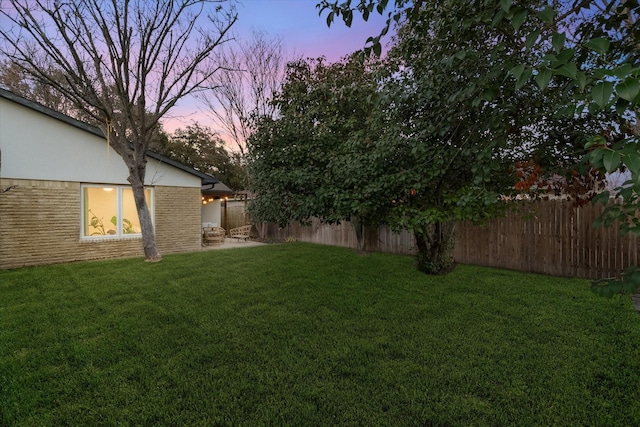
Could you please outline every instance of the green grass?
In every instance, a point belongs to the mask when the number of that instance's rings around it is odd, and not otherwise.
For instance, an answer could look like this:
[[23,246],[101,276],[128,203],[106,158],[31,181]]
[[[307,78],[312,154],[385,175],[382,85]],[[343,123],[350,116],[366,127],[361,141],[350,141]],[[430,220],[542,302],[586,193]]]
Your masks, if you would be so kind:
[[601,299],[590,292],[588,282],[461,265],[447,277],[430,277],[414,271],[411,257],[376,254],[362,256],[345,249],[296,243],[261,247],[166,256],[160,264],[147,264],[138,259],[73,264],[0,271],[0,425],[18,426],[177,425],[183,426],[246,425],[597,426],[640,425],[640,318],[628,298]]

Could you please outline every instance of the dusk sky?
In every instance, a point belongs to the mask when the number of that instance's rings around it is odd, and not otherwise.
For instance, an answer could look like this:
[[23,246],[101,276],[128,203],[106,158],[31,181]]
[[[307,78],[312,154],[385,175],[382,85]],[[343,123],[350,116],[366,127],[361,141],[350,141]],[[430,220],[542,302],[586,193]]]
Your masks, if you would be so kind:
[[[317,0],[237,0],[237,9],[239,18],[233,28],[240,38],[249,36],[252,28],[265,31],[271,37],[279,36],[289,53],[298,57],[316,57],[325,56],[329,62],[333,62],[363,47],[367,38],[372,35],[377,35],[384,25],[387,15],[372,14],[367,22],[363,21],[360,15],[354,17],[351,28],[346,27],[340,18],[329,28],[326,23],[327,11],[320,17],[316,8]],[[190,100],[181,102],[171,113],[172,118],[164,122],[165,130],[172,132],[179,127],[183,128],[195,121],[203,125],[211,126],[211,122],[201,110],[202,105]]]
[[330,61],[335,61],[345,55],[361,48],[364,44],[368,36],[377,35],[384,24],[385,18],[375,13],[371,15],[368,22],[364,22],[360,16],[355,16],[351,28],[346,27],[340,18],[335,21],[331,28],[327,27],[326,21],[327,11],[320,17],[316,8],[317,0],[240,0],[238,4],[239,19],[236,25],[239,32],[244,33],[253,27],[264,30],[270,34],[280,36],[288,48],[306,57],[317,57],[323,55]]
[[[320,16],[316,4],[321,0],[227,0],[226,7],[233,3],[238,14],[238,21],[232,26],[232,32],[238,40],[250,40],[252,29],[263,31],[270,37],[279,37],[287,51],[289,59],[304,57],[316,58],[324,55],[329,62],[335,62],[346,55],[362,48],[369,36],[378,35],[386,20],[386,12],[384,17],[375,12],[371,14],[369,21],[365,22],[360,15],[355,15],[351,28],[346,27],[341,19],[337,17],[330,29],[326,23],[327,11]],[[177,128],[184,128],[194,122],[207,126],[214,127],[212,122],[202,110],[202,104],[189,97],[180,101],[162,121],[166,131],[173,132]],[[7,25],[0,17],[0,25]],[[5,4],[0,1],[4,9]]]

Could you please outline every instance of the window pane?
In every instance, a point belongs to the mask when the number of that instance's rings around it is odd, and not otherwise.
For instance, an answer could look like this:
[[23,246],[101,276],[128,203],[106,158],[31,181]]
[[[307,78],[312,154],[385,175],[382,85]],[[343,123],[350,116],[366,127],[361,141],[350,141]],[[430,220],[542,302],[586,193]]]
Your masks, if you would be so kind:
[[[122,233],[125,234],[137,234],[141,233],[141,229],[138,215],[133,195],[133,190],[130,188],[122,188],[122,210],[123,214]],[[145,189],[145,198],[153,218],[153,213],[151,203],[151,189]]]
[[84,187],[84,226],[83,235],[88,236],[111,235],[116,234],[116,225],[117,189],[108,187],[102,188]]
[[122,188],[122,211],[123,215],[122,230],[122,234],[136,234],[141,232],[140,225],[132,189]]

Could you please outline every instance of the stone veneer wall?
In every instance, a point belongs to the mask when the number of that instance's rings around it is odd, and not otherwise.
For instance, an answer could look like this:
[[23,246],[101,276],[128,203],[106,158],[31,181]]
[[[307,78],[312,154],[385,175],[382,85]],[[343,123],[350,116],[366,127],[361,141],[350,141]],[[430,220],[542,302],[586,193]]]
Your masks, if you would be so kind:
[[[27,266],[89,260],[144,256],[140,238],[126,238],[104,241],[80,241],[80,208],[81,198],[80,183],[70,182],[0,179],[0,187],[17,186],[0,195],[0,269],[17,268]],[[201,245],[200,228],[200,188],[155,187],[155,208],[156,237],[160,253],[166,253],[199,250]]]

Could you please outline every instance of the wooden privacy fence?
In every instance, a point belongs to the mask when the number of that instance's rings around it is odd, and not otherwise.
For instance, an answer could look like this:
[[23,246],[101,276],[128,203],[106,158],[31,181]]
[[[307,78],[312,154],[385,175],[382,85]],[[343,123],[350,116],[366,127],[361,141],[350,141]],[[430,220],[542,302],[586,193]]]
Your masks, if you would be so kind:
[[576,207],[569,201],[538,201],[520,203],[517,211],[509,212],[506,217],[492,220],[487,227],[478,227],[468,223],[458,224],[455,257],[458,262],[554,275],[596,279],[616,276],[629,265],[636,265],[639,261],[638,239],[631,235],[621,236],[616,225],[607,228],[591,226],[604,209],[601,205]]
[[[518,202],[518,209],[511,211],[504,217],[494,219],[484,227],[465,222],[457,224],[454,256],[457,262],[553,275],[594,279],[616,276],[629,265],[637,265],[640,261],[639,241],[632,235],[621,236],[616,225],[609,228],[593,228],[592,223],[601,214],[603,207],[599,205],[576,207],[569,201],[536,201],[532,202]],[[314,243],[357,248],[357,240],[352,226],[347,221],[337,225],[329,225],[315,219],[307,227],[296,223],[281,229],[271,223],[266,226],[266,238],[284,241],[288,238]],[[366,230],[364,250],[414,255],[416,250],[413,235],[407,232],[395,233],[386,227]]]
[[243,226],[248,224],[248,216],[246,206],[247,202],[245,201],[227,200],[223,206],[222,210],[221,219],[222,227],[228,230],[234,228]]
[[[281,228],[271,222],[263,226],[265,238],[280,241],[285,241],[291,238],[301,241],[327,245],[354,248],[358,247],[356,235],[352,225],[347,221],[336,224],[329,224],[323,223],[318,219],[314,218],[309,226],[298,223],[290,223],[287,227]],[[415,254],[415,247],[413,235],[405,231],[398,233],[394,233],[387,227],[382,226],[375,229],[366,229],[364,251],[372,251],[402,254]]]

